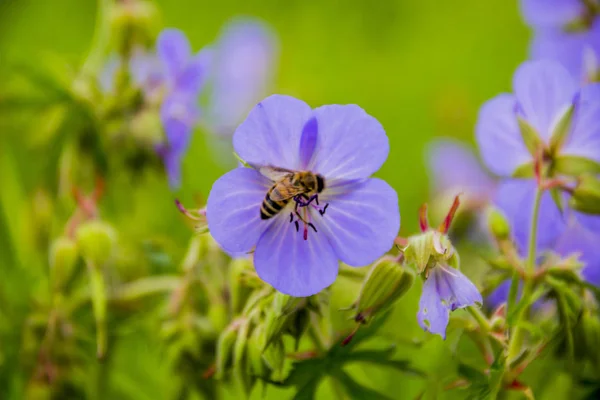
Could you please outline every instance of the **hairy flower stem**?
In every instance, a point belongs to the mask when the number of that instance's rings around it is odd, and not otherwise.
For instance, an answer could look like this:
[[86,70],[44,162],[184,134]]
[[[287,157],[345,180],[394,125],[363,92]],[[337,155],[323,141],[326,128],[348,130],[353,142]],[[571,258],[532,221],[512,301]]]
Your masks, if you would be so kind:
[[[528,252],[525,267],[525,273],[523,291],[521,301],[525,301],[531,296],[533,289],[533,277],[535,270],[537,243],[537,231],[539,212],[543,190],[538,188],[536,192],[530,230]],[[507,364],[514,360],[520,354],[524,331],[521,326],[520,322],[528,317],[529,313],[529,307],[523,307],[515,322],[515,326],[509,340],[507,358]]]

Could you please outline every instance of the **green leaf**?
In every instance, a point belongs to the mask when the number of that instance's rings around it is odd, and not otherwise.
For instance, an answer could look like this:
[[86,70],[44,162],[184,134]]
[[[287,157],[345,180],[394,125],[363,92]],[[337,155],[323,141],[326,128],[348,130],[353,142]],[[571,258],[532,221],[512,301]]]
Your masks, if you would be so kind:
[[481,383],[487,384],[489,378],[482,371],[466,364],[460,363],[458,367],[458,374],[467,379],[474,384],[483,384]]
[[342,370],[338,370],[333,373],[333,378],[339,381],[343,386],[347,393],[350,398],[360,400],[390,400],[391,398],[384,395],[355,381],[354,379]]
[[535,157],[540,149],[544,147],[544,144],[535,128],[528,123],[527,121],[520,117],[517,117],[519,127],[522,138],[527,148],[531,155]]
[[594,161],[583,157],[568,155],[558,155],[554,161],[554,170],[561,174],[575,176],[579,176],[585,173],[596,174],[600,174],[600,163]]
[[523,309],[525,309],[529,307],[547,293],[547,289],[543,287],[539,287],[532,295],[527,298],[522,299],[517,305],[509,310],[507,314],[507,322],[509,326],[513,325]]

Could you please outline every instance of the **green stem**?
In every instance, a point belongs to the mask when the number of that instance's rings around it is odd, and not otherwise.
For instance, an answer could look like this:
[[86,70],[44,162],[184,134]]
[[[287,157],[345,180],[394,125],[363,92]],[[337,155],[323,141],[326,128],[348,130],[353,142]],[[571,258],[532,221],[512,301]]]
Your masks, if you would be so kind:
[[475,306],[471,306],[467,307],[468,312],[472,315],[479,325],[484,334],[485,333],[489,332],[491,329],[489,322],[486,317],[481,310],[481,309]]
[[[521,301],[523,301],[531,295],[533,288],[533,282],[532,277],[535,271],[537,242],[537,231],[541,198],[543,191],[539,187],[536,192],[532,217],[531,222],[529,240],[528,253],[525,266],[526,273]],[[516,320],[515,326],[509,342],[507,358],[507,364],[519,355],[523,339],[524,331],[520,326],[519,322],[528,316],[529,312],[529,307],[524,307]]]

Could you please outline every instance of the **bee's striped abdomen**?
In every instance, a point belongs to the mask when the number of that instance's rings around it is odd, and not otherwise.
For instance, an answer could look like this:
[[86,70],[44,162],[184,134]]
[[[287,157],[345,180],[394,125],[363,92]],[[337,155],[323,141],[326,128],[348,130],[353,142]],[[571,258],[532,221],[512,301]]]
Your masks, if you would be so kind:
[[270,194],[273,190],[269,190],[266,195],[261,205],[260,213],[261,215],[261,219],[265,220],[270,218],[274,216],[287,204],[289,200],[280,201],[278,202],[274,201],[270,198]]

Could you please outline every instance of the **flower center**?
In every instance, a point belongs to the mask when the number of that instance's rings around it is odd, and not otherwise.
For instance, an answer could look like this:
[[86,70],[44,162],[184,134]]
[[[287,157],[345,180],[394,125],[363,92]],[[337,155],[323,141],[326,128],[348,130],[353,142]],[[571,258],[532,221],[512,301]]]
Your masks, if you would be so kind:
[[294,223],[298,233],[300,230],[300,221],[303,225],[303,236],[304,240],[308,240],[308,230],[309,226],[317,234],[317,229],[311,221],[310,207],[316,209],[323,218],[329,205],[327,202],[324,207],[320,207],[317,193],[309,197],[308,195],[304,194],[293,197],[293,199],[295,203],[294,211],[290,213],[290,223]]

